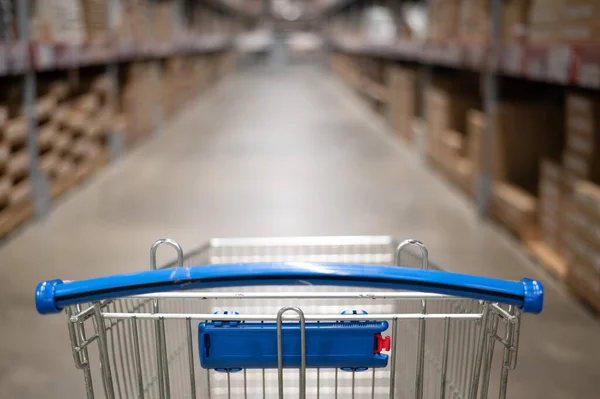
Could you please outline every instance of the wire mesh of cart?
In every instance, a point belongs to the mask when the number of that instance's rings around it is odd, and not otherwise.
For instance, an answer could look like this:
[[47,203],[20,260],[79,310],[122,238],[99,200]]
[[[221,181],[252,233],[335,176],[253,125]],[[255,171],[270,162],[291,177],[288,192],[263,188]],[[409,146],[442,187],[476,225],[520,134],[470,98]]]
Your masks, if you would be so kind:
[[[418,241],[408,240],[398,244],[388,236],[367,237],[333,237],[214,239],[185,256],[179,244],[169,239],[158,240],[150,249],[150,271],[78,281],[49,280],[40,283],[36,290],[36,308],[43,314],[65,311],[75,366],[82,371],[87,398],[340,398],[487,398],[489,394],[506,398],[509,371],[516,369],[521,312],[540,313],[543,303],[543,286],[534,280],[506,281],[444,272],[429,266],[427,248]],[[156,264],[157,249],[164,243],[177,249],[177,260],[159,269]]]

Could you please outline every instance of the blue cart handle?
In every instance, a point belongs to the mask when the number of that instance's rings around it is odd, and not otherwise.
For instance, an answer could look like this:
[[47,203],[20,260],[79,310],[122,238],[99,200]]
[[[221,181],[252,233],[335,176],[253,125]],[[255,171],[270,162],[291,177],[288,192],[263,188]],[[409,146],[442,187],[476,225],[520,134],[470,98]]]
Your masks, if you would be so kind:
[[407,290],[442,294],[515,305],[521,308],[524,312],[539,313],[543,306],[543,287],[540,282],[528,279],[517,281],[509,281],[437,271],[390,266],[375,266],[371,265],[292,262],[288,263],[262,263],[215,265],[173,268],[110,276],[78,281],[66,282],[59,280],[52,280],[39,283],[36,289],[36,308],[40,314],[56,313],[66,306],[87,302],[111,299],[133,295],[184,290],[239,286],[276,285],[329,285],[380,288],[394,290]]

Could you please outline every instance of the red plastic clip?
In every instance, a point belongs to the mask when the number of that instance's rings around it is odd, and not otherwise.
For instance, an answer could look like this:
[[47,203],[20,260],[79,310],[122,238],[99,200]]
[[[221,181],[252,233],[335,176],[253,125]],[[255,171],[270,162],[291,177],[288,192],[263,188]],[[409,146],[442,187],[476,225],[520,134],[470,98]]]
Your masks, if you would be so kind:
[[385,350],[386,351],[390,351],[391,347],[391,337],[389,336],[384,337],[383,338],[381,334],[375,334],[375,338],[376,348],[375,347],[374,353],[380,353]]

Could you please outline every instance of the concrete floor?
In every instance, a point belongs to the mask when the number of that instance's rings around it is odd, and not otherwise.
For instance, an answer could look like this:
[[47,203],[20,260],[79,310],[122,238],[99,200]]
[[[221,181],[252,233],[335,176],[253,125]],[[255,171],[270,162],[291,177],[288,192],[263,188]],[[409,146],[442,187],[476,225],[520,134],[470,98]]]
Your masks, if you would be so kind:
[[63,398],[82,397],[82,379],[73,367],[63,316],[38,316],[34,310],[33,291],[38,281],[55,277],[74,279],[147,268],[149,246],[155,239],[166,236],[179,240],[187,250],[214,236],[250,236],[390,234],[400,238],[417,238],[428,244],[433,260],[449,270],[517,280],[526,275],[546,282],[546,308],[541,316],[524,316],[518,370],[511,374],[509,398],[597,398],[600,387],[600,323],[569,297],[565,290],[525,257],[514,241],[479,219],[465,199],[390,136],[387,127],[330,74],[315,68],[298,67],[280,71],[248,72],[231,77],[187,109],[158,137],[125,157],[61,203],[44,222],[31,225],[0,248],[0,313],[2,322],[0,345],[0,398]]

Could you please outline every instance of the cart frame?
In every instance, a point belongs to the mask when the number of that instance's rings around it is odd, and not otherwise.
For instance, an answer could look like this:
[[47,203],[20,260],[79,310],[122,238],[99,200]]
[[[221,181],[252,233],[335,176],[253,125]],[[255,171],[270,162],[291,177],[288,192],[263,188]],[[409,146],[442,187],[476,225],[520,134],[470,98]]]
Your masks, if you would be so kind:
[[[83,371],[87,398],[94,398],[97,392],[103,392],[106,398],[181,398],[283,397],[287,394],[309,397],[338,397],[367,398],[392,397],[487,398],[490,391],[495,354],[501,352],[500,372],[493,384],[500,398],[506,398],[509,372],[517,366],[521,309],[515,304],[506,305],[494,301],[471,299],[434,292],[394,291],[383,289],[365,291],[349,288],[318,289],[314,286],[302,286],[296,291],[253,289],[154,292],[87,301],[64,306],[75,366]],[[387,236],[359,237],[329,237],[214,239],[185,256],[179,244],[169,239],[157,240],[150,249],[150,263],[153,270],[174,270],[185,263],[202,264],[273,262],[323,262],[406,265],[429,269],[428,251],[422,243],[411,239],[400,243]],[[283,322],[299,322],[304,346],[303,323],[310,321],[343,321],[348,320],[387,320],[392,341],[388,367],[364,373],[317,369],[309,373],[303,360],[297,375],[282,368],[281,327]],[[278,367],[275,380],[273,370],[252,371],[243,370],[242,378],[231,372],[223,373],[200,369],[193,321],[275,321],[278,327]],[[342,314],[329,311],[330,307],[314,306],[314,301],[332,301],[338,306],[387,306],[387,310],[366,314]],[[39,312],[45,313],[62,310],[43,301],[54,281],[40,283],[36,297]],[[177,260],[161,268],[156,265],[156,251],[163,245],[173,246],[177,253]],[[239,307],[245,302],[254,303],[249,314],[214,314],[214,304]],[[544,291],[538,282],[522,280],[525,291],[535,289],[536,313],[540,310]],[[273,300],[281,300],[285,305],[271,308]],[[91,366],[96,356],[100,364],[99,370]],[[293,388],[283,388],[289,380]]]

